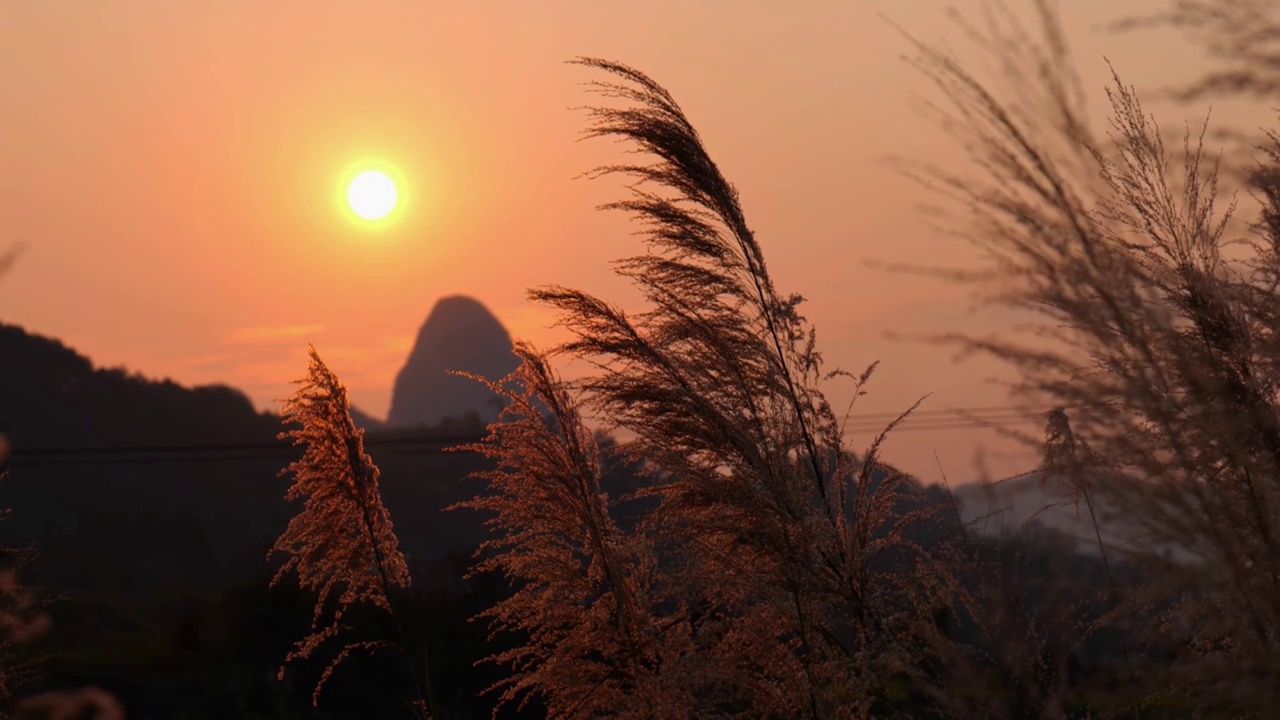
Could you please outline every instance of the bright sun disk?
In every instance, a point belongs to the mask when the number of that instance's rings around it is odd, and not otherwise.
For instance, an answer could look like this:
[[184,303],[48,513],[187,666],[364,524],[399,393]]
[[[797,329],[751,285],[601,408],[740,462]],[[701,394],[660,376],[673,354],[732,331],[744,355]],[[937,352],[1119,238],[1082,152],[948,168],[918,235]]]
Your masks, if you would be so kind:
[[396,185],[388,175],[380,171],[372,170],[358,174],[350,183],[347,194],[349,205],[354,213],[365,220],[380,220],[390,214],[397,204],[398,196]]

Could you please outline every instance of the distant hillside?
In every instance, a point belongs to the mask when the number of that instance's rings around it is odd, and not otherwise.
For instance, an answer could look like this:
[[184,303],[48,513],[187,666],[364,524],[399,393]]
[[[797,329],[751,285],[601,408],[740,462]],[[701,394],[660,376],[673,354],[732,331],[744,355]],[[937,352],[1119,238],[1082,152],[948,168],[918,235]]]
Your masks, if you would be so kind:
[[[271,708],[288,689],[276,682],[276,669],[311,617],[307,597],[289,586],[267,589],[274,566],[265,555],[300,506],[282,499],[290,481],[279,474],[300,452],[275,438],[282,428],[278,417],[256,411],[242,393],[224,386],[190,388],[117,370],[104,370],[60,342],[0,324],[0,431],[13,440],[9,473],[0,482],[0,507],[12,511],[0,524],[0,547],[35,547],[33,558],[20,572],[22,581],[47,588],[61,598],[50,610],[54,627],[44,647],[54,656],[49,687],[104,686],[126,701],[130,717],[243,717],[246,698]],[[459,717],[489,717],[493,704],[479,692],[502,676],[471,668],[482,657],[484,629],[465,620],[504,596],[506,589],[488,580],[464,581],[461,577],[477,544],[486,536],[479,512],[445,512],[451,504],[474,496],[480,486],[466,477],[487,465],[477,454],[443,452],[447,447],[479,438],[482,425],[456,421],[435,428],[369,431],[365,445],[382,471],[382,493],[414,577],[414,617],[430,619],[429,631],[442,633],[450,654],[434,672],[458,692]],[[347,676],[356,689],[366,676]]]
[[15,448],[59,446],[103,446],[145,443],[154,444],[189,442],[227,443],[269,438],[279,430],[279,420],[271,414],[257,412],[245,394],[222,384],[188,389],[170,381],[153,381],[120,369],[98,369],[86,358],[53,339],[31,334],[18,327],[0,324],[0,431],[8,436]]
[[356,426],[367,431],[377,431],[385,429],[387,426],[384,421],[373,416],[352,405],[350,413]]
[[[12,516],[0,526],[0,540],[10,545],[39,544],[40,558],[33,570],[59,587],[98,587],[143,592],[148,585],[171,583],[219,584],[252,576],[266,568],[265,553],[297,508],[282,501],[289,480],[278,475],[300,451],[276,439],[283,426],[277,416],[256,411],[243,393],[225,386],[189,388],[114,369],[95,368],[91,361],[58,341],[0,324],[0,430],[12,443],[11,473],[0,485],[0,507],[12,508]],[[470,513],[443,513],[446,506],[474,495],[477,487],[464,479],[483,464],[475,455],[442,452],[449,445],[478,438],[484,425],[456,420],[444,425],[407,431],[368,430],[367,446],[382,471],[384,495],[406,550],[421,559],[469,549],[484,536],[479,517]]]
[[[299,508],[282,500],[289,481],[278,474],[300,451],[274,439],[281,428],[278,418],[255,411],[244,395],[228,387],[188,388],[116,370],[103,370],[59,342],[0,324],[0,431],[13,438],[14,452],[9,476],[0,483],[0,504],[13,512],[0,526],[0,546],[36,545],[37,556],[22,572],[23,579],[53,589],[65,599],[54,607],[53,653],[59,657],[62,683],[101,685],[127,698],[131,717],[241,717],[243,696],[275,708],[277,667],[310,618],[309,598],[286,587],[267,589],[272,567],[264,555]],[[431,411],[454,419],[431,426],[369,429],[365,445],[382,472],[382,492],[402,548],[413,571],[412,616],[445,652],[432,672],[442,687],[454,688],[455,717],[489,717],[491,697],[479,693],[503,676],[473,666],[486,652],[501,648],[484,639],[485,627],[465,619],[505,598],[510,588],[498,577],[463,577],[473,551],[487,535],[480,512],[444,510],[484,489],[468,475],[489,465],[475,453],[444,452],[447,447],[479,438],[483,422],[436,396]],[[635,468],[613,463],[602,485],[615,498],[642,487]],[[942,512],[938,522],[912,527],[914,538],[926,547],[953,533],[953,516]],[[915,488],[898,508],[902,512],[947,502],[939,487]],[[617,512],[622,525],[630,528],[654,503],[653,498],[625,503]],[[371,674],[350,676],[350,697],[364,699]],[[207,707],[209,693],[224,695],[225,706]],[[423,330],[420,345],[429,347],[440,335]],[[1050,574],[1042,552],[1029,565]],[[878,562],[908,561],[888,552]],[[365,416],[366,428],[379,425]]]
[[[1018,534],[1032,525],[1056,531],[1073,542],[1078,552],[1091,555],[1099,553],[1092,518],[1084,501],[1075,502],[1064,477],[1033,472],[988,485],[977,484],[961,486],[953,490],[962,518],[979,532],[990,537],[1006,537]],[[1135,523],[1123,517],[1107,502],[1105,493],[1097,493],[1093,498],[1099,531],[1109,552],[1123,553],[1134,548],[1141,531]],[[1186,561],[1193,557],[1185,548],[1169,546],[1158,548],[1171,558]],[[1133,480],[1109,475],[1104,480],[1110,483],[1133,482]],[[1104,479],[1100,476],[1094,481],[1101,483]]]

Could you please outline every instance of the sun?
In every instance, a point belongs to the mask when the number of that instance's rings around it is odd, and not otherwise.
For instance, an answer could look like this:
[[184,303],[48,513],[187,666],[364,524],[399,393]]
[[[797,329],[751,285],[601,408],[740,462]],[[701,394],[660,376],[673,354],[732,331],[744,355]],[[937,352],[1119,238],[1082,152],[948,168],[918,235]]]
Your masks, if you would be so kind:
[[360,173],[352,179],[347,189],[347,200],[352,211],[362,219],[374,221],[386,218],[395,209],[399,199],[396,183],[386,173],[376,170],[369,170]]
[[392,230],[406,220],[410,210],[419,207],[421,187],[401,165],[384,156],[358,155],[331,177],[330,193],[335,208],[350,227],[362,235],[384,233]]

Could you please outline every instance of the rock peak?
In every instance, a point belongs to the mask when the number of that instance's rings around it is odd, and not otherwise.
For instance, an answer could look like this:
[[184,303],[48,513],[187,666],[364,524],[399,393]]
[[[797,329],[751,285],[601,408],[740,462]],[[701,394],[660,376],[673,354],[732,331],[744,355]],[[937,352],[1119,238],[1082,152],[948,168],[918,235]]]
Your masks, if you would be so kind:
[[461,417],[473,411],[486,423],[496,419],[501,407],[493,392],[476,381],[451,375],[450,371],[466,371],[493,381],[500,380],[518,367],[519,362],[513,351],[509,333],[497,318],[479,301],[467,296],[456,295],[438,299],[421,328],[407,361],[396,377],[387,425],[398,427],[437,424],[447,417]]

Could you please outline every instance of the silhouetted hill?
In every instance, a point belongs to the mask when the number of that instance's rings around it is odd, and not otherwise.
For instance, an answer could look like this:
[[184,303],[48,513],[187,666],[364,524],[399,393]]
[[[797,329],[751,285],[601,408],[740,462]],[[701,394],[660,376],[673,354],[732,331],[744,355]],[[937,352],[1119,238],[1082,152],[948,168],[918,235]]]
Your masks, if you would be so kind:
[[[68,684],[101,684],[129,698],[130,717],[243,717],[241,711],[193,707],[186,687],[208,687],[211,672],[221,678],[228,702],[245,703],[245,694],[280,693],[274,670],[307,625],[307,598],[288,588],[267,592],[271,569],[265,554],[300,506],[282,499],[290,481],[279,474],[301,451],[276,438],[282,427],[278,417],[256,411],[242,392],[223,386],[191,388],[118,370],[101,369],[60,342],[0,324],[0,431],[13,441],[10,473],[0,481],[0,507],[13,511],[0,525],[0,547],[35,546],[36,556],[22,571],[23,579],[51,589],[64,599],[55,606],[51,651],[60,656],[54,674]],[[479,422],[459,419],[429,428],[367,430],[366,446],[382,471],[382,493],[415,578],[412,602],[433,604],[424,631],[465,635],[447,642],[468,647],[444,672],[463,673],[456,682],[468,701],[482,703],[471,715],[488,716],[490,700],[472,700],[496,678],[470,669],[481,656],[483,628],[467,625],[464,618],[495,601],[475,597],[475,583],[460,579],[466,560],[485,535],[478,512],[445,512],[446,507],[473,496],[480,486],[465,479],[487,462],[476,454],[444,452],[447,447],[477,439],[484,428]],[[260,620],[255,611],[301,626],[269,641],[245,637],[246,628]],[[220,598],[247,591],[262,605],[244,617],[227,615]],[[238,654],[234,663],[217,659],[228,652]],[[365,428],[381,425],[366,415]],[[435,627],[436,618],[447,618],[447,626]]]
[[55,340],[30,334],[18,327],[0,324],[0,431],[6,434],[19,452],[25,447],[126,445],[142,442],[153,444],[185,442],[194,439],[209,443],[242,442],[270,437],[280,429],[277,417],[256,411],[246,395],[230,387],[218,385],[188,389],[169,381],[153,381],[120,369],[96,369],[89,360]]
[[[299,508],[282,500],[289,481],[278,474],[300,451],[278,440],[279,419],[256,411],[242,393],[227,387],[186,388],[118,370],[103,370],[59,342],[0,324],[0,430],[13,438],[15,451],[9,476],[0,481],[0,504],[13,512],[0,526],[0,546],[35,544],[38,554],[21,576],[64,597],[53,609],[51,686],[101,685],[124,697],[131,717],[308,717],[306,674],[278,685],[274,670],[310,620],[310,599],[289,585],[268,591],[271,569],[264,554]],[[421,399],[447,420],[430,427],[368,429],[365,446],[382,471],[382,493],[415,580],[406,598],[416,635],[431,637],[426,646],[447,649],[433,660],[432,676],[452,692],[453,717],[488,717],[493,699],[478,692],[500,678],[498,669],[475,669],[472,663],[499,647],[484,639],[485,626],[464,620],[506,596],[510,589],[499,577],[462,578],[471,552],[485,536],[482,513],[444,509],[484,489],[468,476],[488,463],[477,454],[445,452],[445,448],[477,439],[484,428],[479,418],[444,402],[449,392],[428,387]],[[503,375],[515,366],[505,330],[474,300],[444,300],[423,329],[406,371],[456,366]],[[503,349],[473,363],[465,351],[417,352],[449,338],[476,337],[449,329],[456,321],[472,327],[492,321],[473,346]],[[376,664],[339,678],[335,694],[363,698],[385,668]],[[641,487],[636,465],[608,464],[604,486],[614,498]],[[941,489],[917,487],[899,508],[902,512],[948,502]],[[948,534],[952,516],[943,514],[940,522],[914,530],[925,547]],[[653,500],[634,501],[618,508],[618,520],[631,528]],[[1050,578],[1048,558],[1064,552],[1053,547],[1037,552],[1028,565]],[[884,554],[881,563],[909,562],[908,558]]]
[[[1140,540],[1144,532],[1140,525],[1114,507],[1105,492],[1094,492],[1092,496],[1094,515],[1090,515],[1083,497],[1078,502],[1066,477],[1036,471],[989,484],[969,484],[955,488],[954,495],[962,518],[978,532],[991,537],[1008,537],[1032,529],[1036,532],[1047,530],[1055,532],[1078,553],[1095,557],[1099,552],[1093,523],[1095,516],[1102,541],[1112,556],[1138,551],[1154,550],[1180,562],[1194,562],[1194,556],[1187,548],[1170,545],[1151,545]],[[1097,488],[1114,487],[1136,480],[1104,469],[1094,469],[1090,480]]]
[[[276,438],[282,427],[278,416],[257,412],[242,392],[223,386],[186,388],[169,381],[158,382],[120,370],[103,370],[57,341],[0,324],[0,429],[12,442],[12,473],[0,486],[0,506],[12,507],[13,517],[0,528],[10,542],[40,544],[42,557],[39,570],[57,577],[59,584],[83,587],[146,575],[186,582],[221,582],[261,571],[266,550],[296,509],[282,500],[289,481],[278,474],[300,451]],[[406,551],[422,559],[474,547],[484,534],[473,514],[442,512],[447,505],[472,496],[476,488],[463,478],[481,466],[478,456],[443,452],[445,447],[478,438],[484,424],[457,419],[429,428],[368,430],[367,447],[382,470],[383,491]],[[174,541],[184,546],[198,562],[178,561]]]
[[350,414],[356,426],[366,431],[377,431],[385,429],[387,426],[386,422],[368,414],[353,405],[350,409]]
[[495,420],[502,407],[495,395],[477,381],[450,375],[450,371],[470,372],[491,380],[500,380],[518,367],[518,358],[513,354],[511,338],[501,323],[479,302],[469,297],[453,296],[439,300],[422,326],[406,363],[397,376],[387,425],[394,427],[433,425],[450,416],[460,416],[472,411],[485,423]]

